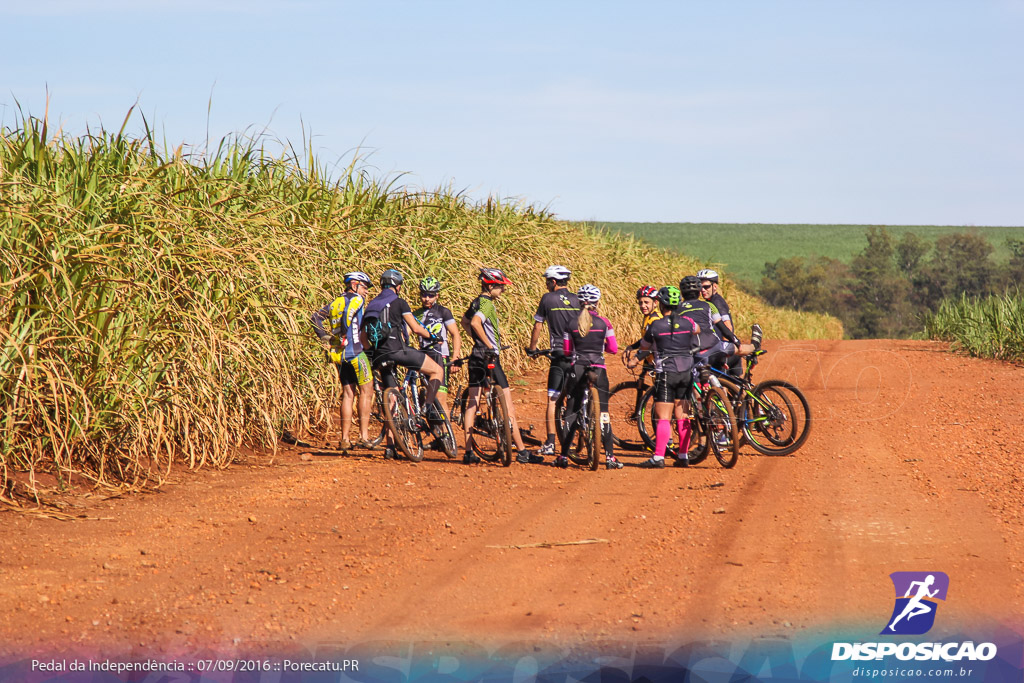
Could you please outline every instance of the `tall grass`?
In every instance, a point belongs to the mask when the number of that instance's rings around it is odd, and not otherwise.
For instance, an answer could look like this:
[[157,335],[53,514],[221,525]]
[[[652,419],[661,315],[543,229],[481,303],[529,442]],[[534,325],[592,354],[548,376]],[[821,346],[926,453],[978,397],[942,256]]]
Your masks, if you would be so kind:
[[942,302],[937,312],[926,317],[925,326],[927,336],[933,339],[953,342],[953,346],[973,356],[1016,361],[1024,360],[1024,295],[1019,291],[981,299],[971,299],[964,295],[958,299],[949,299]]
[[[322,430],[337,405],[334,373],[322,363],[308,320],[309,313],[339,293],[342,273],[356,268],[374,274],[396,266],[412,281],[431,273],[444,281],[443,301],[459,313],[477,292],[476,270],[481,264],[502,267],[515,283],[499,306],[505,331],[518,347],[527,340],[537,299],[543,293],[542,268],[553,262],[573,267],[574,283],[595,282],[605,293],[604,310],[628,339],[639,333],[633,293],[641,283],[670,284],[699,265],[691,259],[660,251],[631,237],[558,221],[545,211],[520,202],[491,198],[477,204],[451,189],[417,193],[367,174],[355,160],[333,181],[310,151],[284,145],[273,155],[258,141],[238,136],[223,139],[211,155],[158,145],[144,120],[141,136],[126,135],[131,111],[119,131],[93,130],[82,136],[51,135],[45,118],[23,117],[17,128],[0,128],[0,501],[37,496],[36,475],[44,471],[62,485],[79,476],[101,487],[138,488],[161,484],[177,460],[190,467],[227,465],[240,446],[274,448],[283,427],[300,434]],[[740,291],[729,292],[741,329],[757,318],[774,337],[842,336],[834,318],[775,311]],[[523,367],[518,351],[507,361],[513,372]]]

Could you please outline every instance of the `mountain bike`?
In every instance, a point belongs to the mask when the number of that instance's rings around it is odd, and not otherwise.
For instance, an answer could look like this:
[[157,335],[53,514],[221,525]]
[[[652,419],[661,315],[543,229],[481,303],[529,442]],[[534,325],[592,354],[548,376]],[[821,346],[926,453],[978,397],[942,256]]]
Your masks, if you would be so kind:
[[[473,451],[482,459],[489,462],[499,462],[506,467],[511,466],[513,449],[510,414],[504,390],[495,382],[493,374],[497,355],[492,352],[486,355],[486,372],[483,385],[478,396],[476,413],[473,425],[467,431],[472,437]],[[452,410],[457,414],[456,423],[463,426],[465,410],[468,400],[469,387],[464,387],[455,398]],[[452,363],[460,363],[467,360],[469,355]],[[508,350],[511,346],[500,346],[501,350]]]
[[611,387],[609,392],[608,409],[611,420],[617,425],[625,424],[632,428],[616,430],[613,443],[618,449],[639,451],[654,448],[653,442],[647,444],[637,428],[643,396],[653,384],[654,369],[644,364],[630,369],[628,362],[636,356],[636,351],[628,349],[623,353],[622,361],[635,379],[620,382]]
[[[689,464],[700,464],[712,451],[722,467],[733,468],[738,460],[739,432],[732,404],[726,391],[710,384],[710,372],[706,365],[694,366],[689,400],[691,413],[690,443],[687,449]],[[655,443],[654,436],[656,421],[654,415],[654,386],[643,394],[637,418],[637,428],[644,442],[653,450]]]
[[[417,415],[426,420],[427,427],[434,438],[433,442],[428,447],[436,443],[441,451],[449,458],[455,458],[457,454],[457,445],[451,423],[444,409],[439,400],[435,398],[431,406],[425,405],[425,397],[427,389],[424,376],[417,370],[408,370],[401,386],[402,392],[407,399],[410,414]],[[423,419],[418,422],[422,432]]]
[[746,367],[744,375],[740,377],[712,368],[713,376],[727,389],[744,438],[755,450],[766,455],[787,455],[799,449],[806,442],[812,423],[811,412],[806,398],[796,386],[783,380],[766,380],[754,386],[750,375],[760,356],[767,352],[763,348],[746,358]]
[[[564,443],[567,433],[566,426],[561,416],[566,398],[566,389],[568,385],[568,373],[563,374],[562,383],[559,389],[559,395],[556,402],[556,430],[557,444],[556,449],[559,449]],[[555,359],[552,349],[539,349],[531,351],[527,348],[526,353],[531,359],[541,357],[545,357],[551,360]]]
[[578,465],[587,466],[592,471],[598,470],[599,454],[602,445],[600,399],[598,390],[595,384],[596,369],[589,363],[577,361],[577,365],[584,365],[584,375],[579,381],[584,383],[579,390],[582,397],[574,424],[570,424],[564,415],[564,407],[567,396],[563,393],[556,405],[556,423],[563,432],[562,440],[573,442],[567,453],[569,460]]
[[[394,386],[384,389],[380,399],[386,425],[391,434],[396,447],[405,457],[414,462],[422,461],[424,453],[423,434],[430,434],[439,440],[443,451],[450,458],[455,457],[457,451],[454,434],[444,410],[436,399],[429,407],[422,402],[418,380],[420,373],[415,370],[407,370],[403,379]],[[386,373],[395,376],[396,364],[390,361],[379,363],[381,377]]]

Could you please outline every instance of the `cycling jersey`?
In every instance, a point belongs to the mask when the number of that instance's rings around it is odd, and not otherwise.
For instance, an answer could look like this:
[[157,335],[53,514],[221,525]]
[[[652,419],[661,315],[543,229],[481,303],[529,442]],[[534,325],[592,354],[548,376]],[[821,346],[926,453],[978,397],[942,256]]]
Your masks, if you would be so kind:
[[[332,302],[327,304],[311,316],[311,321],[318,337],[323,340],[333,335],[341,339],[344,346],[342,360],[350,361],[356,358],[363,350],[358,334],[365,307],[365,301],[362,296],[354,292],[348,291]],[[329,333],[324,326],[325,321],[330,321],[331,329]]]
[[644,335],[644,341],[655,350],[655,367],[658,372],[687,372],[692,366],[693,354],[699,347],[699,337],[696,333],[696,326],[693,320],[675,313],[671,313],[652,323]]
[[498,316],[493,300],[489,296],[482,294],[473,300],[463,317],[470,319],[477,317],[481,319],[486,340],[479,338],[475,330],[471,327],[474,343],[471,355],[478,357],[482,357],[489,347],[497,354],[500,349],[500,337]]
[[541,299],[534,317],[534,321],[546,323],[548,327],[550,348],[556,352],[561,350],[564,336],[575,324],[581,308],[578,296],[564,287],[545,294]]
[[733,331],[728,328],[724,323],[728,320],[732,325],[729,307],[725,300],[719,293],[716,293],[706,300],[714,305],[721,317],[721,321],[715,325],[720,337],[730,342],[739,343]]
[[[642,335],[646,333],[647,330],[654,321],[661,319],[663,315],[660,310],[656,309],[649,314],[644,316],[642,327]],[[643,364],[646,366],[653,366],[654,362],[653,355],[644,357]],[[639,341],[634,347],[634,348],[639,346]]]
[[604,356],[605,350],[613,354],[618,352],[617,342],[614,331],[609,320],[593,312],[591,329],[584,336],[579,329],[578,320],[565,335],[563,341],[563,350],[568,355],[575,352],[578,361],[584,361],[596,367],[605,367]]
[[708,349],[718,344],[721,340],[715,329],[715,324],[719,323],[722,319],[715,306],[709,302],[699,299],[684,300],[675,311],[676,314],[689,318],[700,327],[700,349]]
[[420,338],[420,348],[425,351],[435,352],[446,358],[450,356],[450,350],[448,342],[448,332],[447,325],[456,323],[453,315],[449,309],[442,305],[436,303],[429,308],[421,307],[412,313],[428,332],[439,338],[439,340]]

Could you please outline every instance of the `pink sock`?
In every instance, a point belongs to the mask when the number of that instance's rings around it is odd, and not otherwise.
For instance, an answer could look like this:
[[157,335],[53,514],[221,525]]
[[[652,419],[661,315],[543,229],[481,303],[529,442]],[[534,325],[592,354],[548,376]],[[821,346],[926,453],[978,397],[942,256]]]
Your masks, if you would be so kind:
[[654,459],[663,459],[670,439],[671,428],[669,420],[657,420],[656,425],[656,433]]
[[681,457],[687,454],[689,445],[690,429],[690,419],[684,419],[682,420],[677,420],[677,432],[679,439],[679,445],[678,454]]

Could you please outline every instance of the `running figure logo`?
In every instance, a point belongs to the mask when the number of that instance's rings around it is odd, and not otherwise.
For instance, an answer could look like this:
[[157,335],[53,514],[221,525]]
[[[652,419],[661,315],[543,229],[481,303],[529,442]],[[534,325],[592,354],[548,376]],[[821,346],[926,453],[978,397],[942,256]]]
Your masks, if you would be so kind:
[[937,609],[937,600],[946,600],[949,583],[949,578],[944,572],[895,572],[890,575],[896,592],[896,597],[894,609],[887,625],[880,634],[920,635],[930,630],[933,626]]

